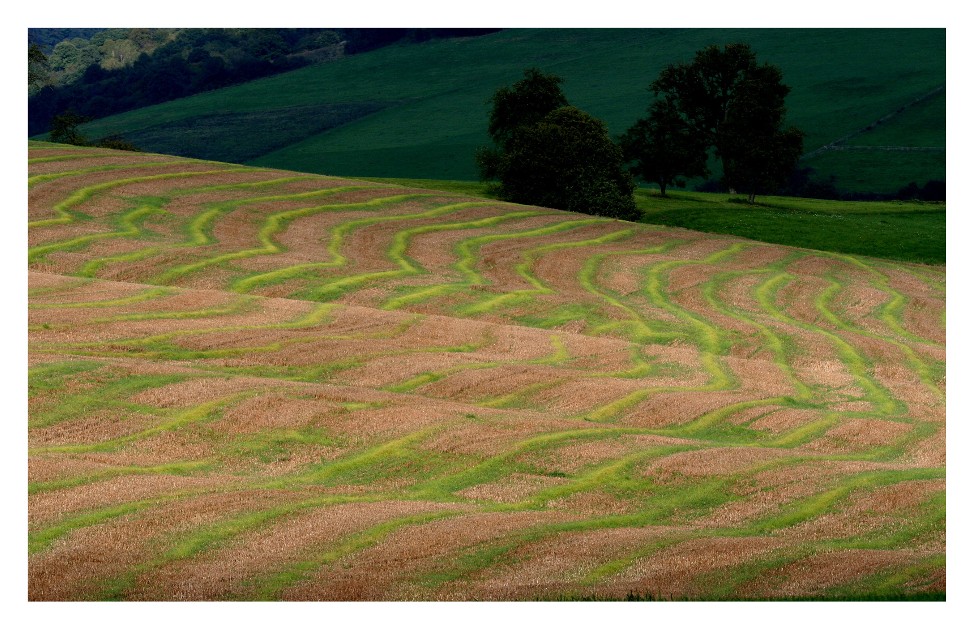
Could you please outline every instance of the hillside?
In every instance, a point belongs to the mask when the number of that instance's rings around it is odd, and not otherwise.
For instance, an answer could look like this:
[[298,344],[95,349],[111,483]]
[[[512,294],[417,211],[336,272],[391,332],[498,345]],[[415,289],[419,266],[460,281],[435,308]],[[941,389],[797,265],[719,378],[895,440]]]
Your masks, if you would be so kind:
[[621,133],[645,112],[650,95],[646,87],[666,64],[688,59],[705,44],[746,41],[756,50],[759,60],[779,65],[792,92],[788,100],[790,121],[807,132],[806,146],[809,153],[848,137],[823,153],[807,158],[823,178],[834,173],[842,190],[892,192],[910,182],[945,178],[945,32],[937,29],[758,29],[746,30],[668,29],[515,29],[476,38],[392,47],[104,119],[83,128],[92,138],[120,132],[145,150],[328,174],[475,180],[474,148],[487,142],[486,125],[489,99],[494,90],[519,78],[524,67],[534,65],[565,77],[564,91],[571,102],[607,122],[612,133]]
[[801,249],[366,181],[145,154],[29,143],[29,597],[33,600],[113,599],[198,600],[622,599],[626,597],[697,599],[945,599],[945,268]]

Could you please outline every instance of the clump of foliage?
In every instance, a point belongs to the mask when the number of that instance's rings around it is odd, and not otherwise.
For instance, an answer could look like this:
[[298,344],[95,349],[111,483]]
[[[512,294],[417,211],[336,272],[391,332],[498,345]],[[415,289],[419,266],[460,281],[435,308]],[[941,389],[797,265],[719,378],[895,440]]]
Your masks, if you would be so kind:
[[747,44],[730,44],[722,48],[713,45],[697,52],[692,62],[672,64],[664,69],[650,87],[657,100],[650,104],[647,117],[639,121],[624,135],[627,157],[635,162],[634,171],[647,181],[659,183],[663,194],[668,184],[680,181],[680,177],[703,176],[709,148],[722,163],[724,185],[748,193],[749,202],[754,202],[755,194],[774,192],[782,186],[793,172],[802,150],[803,133],[795,127],[784,128],[785,98],[791,89],[782,83],[782,70],[769,64],[758,65],[755,54]]
[[666,188],[673,183],[682,189],[686,184],[685,178],[707,176],[707,146],[702,136],[694,132],[672,104],[663,99],[650,104],[648,116],[637,121],[621,138],[621,148],[633,174],[646,182],[657,183],[662,196],[666,196]]
[[52,118],[51,128],[49,139],[53,142],[78,146],[91,146],[130,151],[139,151],[140,149],[119,135],[113,135],[105,137],[93,142],[80,133],[78,126],[91,120],[89,117],[82,116],[71,110]]
[[498,180],[498,197],[508,201],[636,221],[640,215],[633,199],[634,183],[624,169],[622,151],[611,139],[605,124],[580,109],[570,106],[560,87],[563,81],[559,76],[545,74],[536,68],[525,69],[523,78],[510,87],[506,86],[496,91],[492,99],[493,107],[487,127],[495,146],[481,149],[476,156],[483,180]]

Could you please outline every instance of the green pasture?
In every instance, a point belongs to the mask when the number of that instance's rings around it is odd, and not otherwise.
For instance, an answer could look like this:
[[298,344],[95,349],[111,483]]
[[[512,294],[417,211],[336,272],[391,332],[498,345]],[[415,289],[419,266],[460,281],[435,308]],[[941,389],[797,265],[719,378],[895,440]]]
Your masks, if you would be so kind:
[[[789,121],[805,131],[807,152],[861,130],[944,85],[946,74],[945,30],[939,29],[512,29],[476,38],[442,40],[386,48],[101,119],[81,127],[91,138],[120,133],[145,150],[334,175],[475,179],[474,149],[488,141],[486,126],[490,97],[498,87],[515,82],[528,65],[565,77],[564,90],[570,102],[606,122],[612,135],[621,133],[643,115],[651,96],[647,88],[666,64],[689,60],[695,51],[710,44],[750,43],[760,60],[780,66],[792,91],[788,97]],[[890,191],[913,181],[944,178],[944,166],[920,153],[875,152],[870,154],[872,169],[862,173],[841,160],[809,161],[823,176],[834,175],[852,190]],[[850,144],[945,147],[945,103],[943,92],[891,118]]]

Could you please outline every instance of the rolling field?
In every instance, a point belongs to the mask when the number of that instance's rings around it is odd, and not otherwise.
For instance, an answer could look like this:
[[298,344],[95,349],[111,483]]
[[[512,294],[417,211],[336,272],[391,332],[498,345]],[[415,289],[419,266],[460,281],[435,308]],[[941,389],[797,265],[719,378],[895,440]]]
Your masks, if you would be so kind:
[[492,600],[669,598],[676,599],[944,599],[945,583],[945,268],[775,245],[677,228],[636,224],[419,188],[179,158],[31,142],[29,146],[29,597],[33,600]]
[[588,29],[510,29],[479,37],[433,41],[411,46],[394,46],[96,120],[80,128],[91,139],[120,133],[143,150],[333,175],[476,180],[475,149],[491,142],[486,132],[491,96],[499,88],[517,81],[529,65],[566,78],[562,87],[570,103],[605,121],[612,136],[621,134],[645,114],[652,95],[647,88],[667,64],[690,60],[696,51],[713,44],[750,43],[759,60],[779,66],[792,90],[787,98],[788,122],[806,131],[804,166],[813,166],[824,179],[834,173],[842,190],[892,193],[911,182],[945,178],[946,42],[944,29]]

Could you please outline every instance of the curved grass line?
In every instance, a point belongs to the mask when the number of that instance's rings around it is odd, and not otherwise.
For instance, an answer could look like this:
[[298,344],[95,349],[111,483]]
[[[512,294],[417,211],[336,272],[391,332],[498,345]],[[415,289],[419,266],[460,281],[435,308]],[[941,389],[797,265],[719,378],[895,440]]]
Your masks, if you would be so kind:
[[40,553],[48,549],[58,540],[76,530],[98,525],[112,519],[128,515],[155,504],[153,499],[143,500],[115,505],[66,518],[56,524],[40,530],[29,532],[28,537],[28,556]]
[[152,466],[116,466],[73,477],[27,483],[29,496],[46,492],[69,489],[102,481],[122,476],[143,475],[189,475],[196,472],[210,470],[214,464],[214,460],[200,460],[196,461],[176,462]]
[[31,164],[67,161],[95,157],[109,157],[111,156],[104,153],[79,153],[68,155],[47,156],[35,158],[28,158],[27,162],[29,166]]
[[795,397],[802,401],[811,401],[814,397],[812,389],[798,377],[790,362],[786,344],[783,340],[783,336],[739,309],[724,305],[717,297],[716,293],[720,285],[727,279],[736,278],[741,275],[750,274],[768,274],[788,264],[796,257],[801,255],[797,253],[787,257],[774,266],[744,271],[728,272],[716,275],[702,287],[702,294],[711,308],[726,316],[742,322],[758,330],[765,339],[764,349],[770,350],[773,355],[773,362],[786,376],[796,391]]
[[[197,496],[245,490],[287,489],[305,489],[309,486],[320,486],[330,479],[361,467],[373,464],[399,452],[416,442],[446,427],[429,427],[407,435],[314,467],[309,471],[288,474],[272,480],[251,481],[241,484],[234,484],[216,489],[193,489],[67,516],[57,523],[29,533],[29,554],[35,554],[48,548],[56,541],[74,530],[102,524],[110,520],[149,508]],[[286,510],[318,507],[326,504],[378,500],[403,497],[398,493],[392,496],[374,495],[343,497],[323,497],[284,506]],[[259,516],[256,521],[258,525],[269,520]]]
[[[595,255],[589,258],[580,270],[578,277],[581,286],[588,291],[612,307],[625,313],[630,319],[623,326],[628,329],[635,328],[636,332],[628,332],[627,338],[636,343],[668,342],[674,339],[674,334],[655,330],[651,327],[644,316],[635,309],[625,303],[611,290],[599,287],[596,279],[600,267],[608,257],[667,253],[666,252],[687,241],[679,239],[675,239],[655,247],[617,252],[609,252]],[[597,333],[601,330],[618,329],[621,323],[615,322],[597,329]]]
[[[382,388],[387,391],[398,393],[410,392],[420,387],[443,379],[453,374],[475,370],[488,369],[504,366],[533,365],[555,365],[565,362],[570,356],[561,339],[556,335],[550,335],[550,341],[553,347],[552,353],[546,356],[533,359],[509,361],[487,361],[475,362],[452,366],[448,368],[434,372],[426,372],[389,386]],[[382,356],[388,356],[387,352]]]
[[242,296],[237,298],[228,307],[218,307],[189,311],[151,311],[125,314],[91,320],[91,323],[108,323],[126,321],[144,321],[160,319],[198,319],[239,314],[255,310],[260,301],[253,296]]
[[460,242],[453,248],[459,260],[452,265],[464,279],[460,282],[422,288],[412,292],[392,298],[382,305],[382,309],[395,309],[470,288],[488,284],[485,278],[475,270],[479,260],[477,253],[482,246],[491,242],[550,235],[578,227],[612,221],[608,219],[584,219],[564,221],[519,232],[511,232],[474,237]]
[[[238,291],[247,291],[259,285],[275,282],[316,270],[330,269],[345,266],[349,261],[341,252],[345,239],[355,230],[365,226],[394,221],[406,221],[440,216],[471,207],[481,207],[495,205],[488,202],[465,202],[436,207],[422,212],[361,218],[345,222],[332,228],[327,251],[332,259],[328,262],[314,263],[306,263],[280,268],[270,272],[250,276],[235,283],[231,289]],[[406,238],[397,232],[388,255],[400,266],[400,271],[415,272],[416,268],[404,255],[406,244],[399,242]],[[325,283],[305,292],[307,298],[317,300],[325,299],[319,294],[328,293],[330,287],[337,282],[349,283],[353,284],[368,280],[373,274],[362,274],[358,276],[347,276],[336,281]],[[504,220],[504,218],[490,217],[482,220],[485,225],[492,225]],[[434,228],[451,229],[442,225],[424,226],[428,231]],[[448,225],[457,226],[462,224],[456,223]],[[362,277],[367,280],[358,280]]]
[[767,315],[778,322],[797,327],[824,337],[830,341],[837,350],[839,357],[864,394],[867,400],[877,407],[879,412],[890,415],[903,414],[906,409],[904,403],[896,399],[869,375],[867,362],[852,345],[836,334],[824,328],[797,319],[789,315],[776,305],[775,297],[780,289],[795,277],[791,274],[784,271],[774,275],[756,288],[755,294],[760,304]]
[[[198,187],[182,188],[175,191],[178,194],[197,194],[203,192],[211,192],[215,191],[270,187],[299,181],[322,180],[327,181],[328,178],[318,175],[293,175],[264,180],[253,182],[241,182],[225,184],[218,184]],[[272,175],[274,171],[264,171]],[[253,169],[258,173],[262,169]]]
[[430,197],[435,195],[409,194],[411,195],[398,195],[374,199],[364,202],[321,205],[280,212],[269,215],[258,232],[257,237],[262,246],[258,248],[240,250],[219,255],[189,264],[176,266],[152,279],[154,283],[164,284],[209,266],[249,257],[279,253],[282,249],[273,238],[285,229],[295,219],[323,212],[361,210],[380,208],[386,205],[416,198]]
[[343,538],[335,545],[324,551],[319,552],[311,559],[294,562],[251,581],[249,585],[254,592],[247,600],[264,601],[279,601],[286,590],[311,579],[325,567],[355,553],[377,545],[394,533],[404,528],[449,518],[465,513],[457,510],[444,510],[432,513],[412,515],[394,519],[384,522]]
[[502,453],[490,457],[472,467],[445,477],[431,479],[410,488],[411,495],[420,498],[436,500],[456,500],[455,493],[471,486],[491,481],[508,472],[510,461],[521,455],[560,445],[573,440],[589,438],[606,439],[623,435],[649,433],[646,429],[613,428],[596,428],[574,429],[549,433],[527,439],[517,443]]
[[100,172],[108,172],[118,170],[126,170],[178,165],[189,163],[185,160],[180,160],[176,161],[150,162],[134,164],[112,165],[104,165],[69,171],[64,171],[34,175],[28,177],[28,190],[38,184],[59,179],[66,177],[90,174]]
[[49,302],[39,303],[30,303],[27,307],[31,310],[80,308],[110,308],[116,306],[122,306],[149,301],[171,296],[177,294],[174,289],[166,287],[157,287],[144,290],[134,295],[121,298],[112,298],[107,300],[97,301],[53,303]]
[[173,432],[191,424],[210,422],[217,419],[218,415],[229,406],[247,397],[261,393],[265,390],[255,390],[213,400],[176,413],[167,421],[149,428],[131,434],[94,443],[74,444],[32,448],[28,449],[28,455],[34,455],[52,453],[76,453],[109,452],[115,451],[129,444],[163,433]]
[[[889,278],[873,266],[854,256],[829,252],[822,252],[823,256],[844,262],[867,272],[871,278],[871,285],[876,289],[890,296],[889,300],[880,307],[881,319],[896,335],[917,343],[940,346],[941,344],[924,338],[914,334],[904,328],[903,323],[903,309],[909,300],[905,295],[891,286]],[[908,271],[903,266],[896,267],[901,270]]]
[[359,496],[338,496],[336,497],[320,497],[282,505],[278,505],[259,511],[251,511],[235,518],[227,519],[207,525],[179,538],[160,555],[102,583],[96,598],[100,600],[116,600],[124,598],[125,594],[135,587],[139,577],[172,563],[188,560],[210,550],[223,546],[231,539],[266,526],[280,519],[318,507],[333,504],[374,501],[375,497]]
[[261,483],[255,487],[271,489],[310,485],[317,486],[327,485],[330,480],[354,470],[368,466],[409,452],[409,447],[435,434],[452,427],[457,422],[439,426],[426,427],[337,460],[328,461],[312,467],[309,471],[283,479]]
[[[182,248],[206,246],[217,242],[212,233],[213,226],[218,218],[243,206],[268,202],[305,199],[367,188],[363,186],[345,186],[300,193],[263,196],[214,203],[202,212],[192,217],[186,227],[187,238],[181,242],[163,247],[154,246],[124,254],[88,260],[79,271],[82,276],[94,277],[104,265],[122,262],[132,262],[144,259],[163,252]],[[250,188],[270,186],[313,178],[299,177],[286,177],[263,181],[209,186],[177,190],[174,194],[187,194],[227,189]]]
[[[59,281],[56,285],[28,288],[28,298],[30,299],[54,293],[62,293],[66,291],[70,291],[91,283],[89,279],[83,278],[64,276],[59,276]],[[34,274],[39,274],[43,272],[28,270],[28,282],[30,282],[30,277]]]
[[856,490],[891,485],[905,481],[944,478],[946,472],[942,469],[928,468],[918,468],[906,470],[869,471],[852,475],[839,485],[809,497],[802,498],[779,507],[778,513],[755,521],[742,530],[754,534],[765,534],[789,528],[825,514],[835,505],[848,497]]
[[44,259],[49,253],[60,251],[75,251],[97,240],[116,238],[139,238],[146,232],[140,224],[152,214],[167,213],[163,208],[151,205],[140,205],[121,215],[117,221],[118,230],[111,232],[101,232],[85,235],[62,241],[35,246],[28,249],[28,264]]
[[[924,469],[919,471],[911,470],[869,472],[852,475],[837,487],[781,506],[776,514],[738,528],[723,528],[683,533],[677,536],[668,536],[622,558],[617,558],[596,567],[583,578],[583,583],[596,584],[622,572],[637,561],[674,544],[693,538],[711,538],[725,536],[743,537],[772,534],[825,514],[855,490],[919,478],[942,478],[945,471],[937,469]],[[722,503],[720,495],[735,482],[733,478],[729,480],[709,480],[661,492],[645,511],[630,514],[601,516],[570,522],[539,526],[518,532],[512,537],[515,542],[503,542],[509,549],[563,533],[661,524],[678,507],[692,507],[698,504],[714,507],[715,499]],[[749,475],[802,458],[790,457],[758,465],[742,473]]]
[[895,339],[874,333],[868,330],[858,328],[842,320],[830,309],[829,305],[835,296],[842,290],[843,286],[833,278],[828,278],[829,285],[826,290],[817,297],[815,304],[818,312],[831,324],[836,328],[889,343],[898,347],[905,356],[909,365],[917,375],[919,379],[935,396],[941,402],[945,402],[945,392],[936,384],[928,364],[922,360],[909,346]]
[[58,216],[54,218],[36,220],[28,222],[28,228],[44,227],[72,222],[80,217],[71,209],[87,201],[97,194],[115,188],[131,184],[155,181],[167,179],[176,179],[218,174],[250,171],[255,169],[246,167],[204,171],[198,171],[160,174],[116,180],[82,188],[75,191],[69,197],[54,205],[53,209]]
[[617,231],[597,237],[578,241],[566,241],[541,246],[521,252],[521,261],[515,265],[515,272],[534,288],[509,291],[499,295],[493,296],[458,309],[458,313],[462,315],[469,315],[478,314],[495,310],[503,303],[511,301],[521,301],[532,298],[537,295],[551,294],[555,292],[534,275],[531,271],[538,258],[550,252],[565,249],[603,244],[622,240],[631,236],[636,231],[632,228]]
[[[855,600],[865,593],[871,599],[879,599],[883,598],[898,599],[912,593],[924,592],[916,588],[910,589],[908,585],[935,572],[939,573],[946,568],[946,553],[937,553],[904,567],[896,567],[879,572],[865,578],[855,579],[843,584],[831,587],[824,592],[821,597],[829,599],[835,598],[847,601]],[[939,600],[944,601],[944,592]],[[939,580],[940,576],[933,579]]]
[[670,301],[664,293],[665,273],[677,267],[702,264],[713,264],[736,254],[750,245],[748,243],[738,242],[701,260],[673,260],[654,264],[647,269],[647,279],[644,285],[644,291],[651,304],[665,310],[697,332],[691,338],[701,351],[701,365],[709,375],[709,383],[699,386],[677,386],[644,388],[630,393],[617,400],[599,406],[584,415],[587,420],[602,422],[610,421],[620,416],[625,410],[636,406],[653,394],[672,392],[690,392],[725,391],[733,389],[738,382],[735,376],[717,357],[725,353],[724,334],[701,316]]

